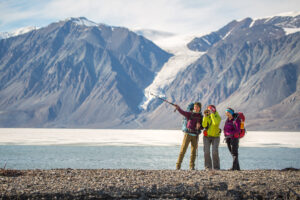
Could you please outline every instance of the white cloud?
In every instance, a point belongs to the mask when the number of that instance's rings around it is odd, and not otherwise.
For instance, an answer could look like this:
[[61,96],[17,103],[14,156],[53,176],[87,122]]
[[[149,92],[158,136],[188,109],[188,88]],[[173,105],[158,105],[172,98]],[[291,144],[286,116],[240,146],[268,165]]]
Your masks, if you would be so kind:
[[[26,20],[27,23],[34,23],[38,20],[44,20],[46,25],[51,21],[56,21],[71,17],[85,16],[89,19],[98,23],[104,23],[117,26],[124,26],[133,29],[142,28],[162,30],[163,31],[184,33],[191,32],[196,32],[200,33],[213,31],[223,26],[232,20],[248,17],[262,17],[290,11],[299,11],[300,7],[299,0],[290,0],[282,2],[281,0],[259,0],[247,1],[229,0],[225,1],[221,0],[208,1],[202,0],[109,0],[53,0],[49,1],[27,0],[4,0],[0,2],[0,31],[10,24],[16,24],[20,21]],[[27,24],[31,26],[37,24]]]
[[[91,0],[78,1],[74,2],[71,0],[59,1],[61,0],[53,0],[47,7],[45,12],[50,17],[56,17],[65,18],[71,16],[85,16],[88,18],[97,22],[102,22],[114,25],[126,26],[133,29],[140,28],[149,28],[175,32],[173,31],[178,31],[182,28],[183,24],[190,23],[189,21],[194,19],[191,17],[197,17],[198,14],[195,15],[195,9],[193,8],[185,9],[180,1],[172,0],[174,1],[166,0],[154,0],[150,1],[146,0],[131,1],[117,0],[113,0],[108,3],[104,0],[95,1]],[[73,6],[67,6],[71,4]]]

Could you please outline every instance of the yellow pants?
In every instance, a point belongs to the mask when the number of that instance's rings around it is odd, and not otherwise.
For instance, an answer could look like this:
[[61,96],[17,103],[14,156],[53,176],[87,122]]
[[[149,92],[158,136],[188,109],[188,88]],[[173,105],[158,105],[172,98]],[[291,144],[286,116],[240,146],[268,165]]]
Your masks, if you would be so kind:
[[188,147],[189,143],[191,143],[191,148],[190,165],[190,169],[194,169],[195,167],[196,152],[198,147],[198,136],[192,136],[185,133],[181,147],[180,153],[176,164],[176,169],[180,169],[181,168],[181,164],[183,160],[185,154]]

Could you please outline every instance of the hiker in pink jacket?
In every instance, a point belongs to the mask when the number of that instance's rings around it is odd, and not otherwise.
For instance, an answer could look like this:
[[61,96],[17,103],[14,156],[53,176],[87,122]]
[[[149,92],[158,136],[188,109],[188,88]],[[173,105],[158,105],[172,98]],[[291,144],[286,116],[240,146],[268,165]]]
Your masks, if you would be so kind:
[[227,117],[227,119],[224,126],[224,135],[226,139],[227,146],[233,158],[233,162],[232,166],[230,170],[240,170],[239,162],[238,157],[239,140],[240,126],[240,120],[237,115],[238,114],[235,114],[233,109],[231,108],[227,108],[225,114]]

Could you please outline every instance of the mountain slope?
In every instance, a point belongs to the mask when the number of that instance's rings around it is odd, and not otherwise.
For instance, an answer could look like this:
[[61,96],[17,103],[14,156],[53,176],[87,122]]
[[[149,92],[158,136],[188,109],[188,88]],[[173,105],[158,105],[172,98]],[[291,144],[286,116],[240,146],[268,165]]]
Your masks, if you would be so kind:
[[0,40],[2,39],[6,39],[12,37],[18,36],[19,35],[24,34],[31,31],[38,29],[39,28],[35,27],[29,26],[30,27],[26,27],[20,28],[12,32],[0,32]]
[[[190,102],[199,101],[203,104],[203,110],[209,104],[215,104],[225,123],[224,113],[226,106],[245,113],[247,119],[246,124],[248,130],[300,130],[300,83],[299,79],[300,65],[300,15],[293,16],[279,16],[253,20],[249,18],[231,22],[219,30],[210,34],[195,38],[186,45],[190,50],[182,46],[177,49],[161,49],[150,41],[124,28],[109,26],[92,22],[84,18],[71,18],[18,36],[0,40],[0,127],[75,127],[98,128],[156,128],[177,129],[181,127],[182,115],[173,112],[174,108],[158,99],[150,99],[144,106],[145,110],[139,108],[148,90],[155,90],[170,101],[178,104],[184,109]],[[162,37],[171,36],[147,31],[151,35]],[[176,44],[180,41],[175,39]]]
[[128,117],[133,117],[140,112],[137,105],[142,101],[144,88],[152,82],[156,73],[168,59],[171,55],[162,50],[150,41],[124,28],[107,26],[102,24],[97,25],[84,18],[71,18],[16,37],[0,40],[0,108],[1,112],[0,123],[2,127],[112,127],[121,123]]
[[[238,22],[234,21],[225,26],[212,34],[196,38],[187,45],[194,50],[201,51],[206,50],[207,52],[196,61],[179,74],[165,91],[165,95],[169,100],[177,103],[184,108],[189,103],[195,101],[201,101],[204,107],[210,104],[215,104],[220,112],[223,119],[225,118],[224,113],[226,107],[230,106],[238,111],[242,111],[246,114],[248,130],[300,130],[300,115],[299,110],[300,102],[295,100],[299,98],[300,42],[300,32],[295,32],[287,35],[286,28],[288,27],[299,30],[300,24],[300,16],[293,17],[275,17],[266,19],[254,20],[247,18]],[[178,114],[172,114],[172,107],[161,103],[158,107],[153,109],[151,113],[145,114],[138,120],[146,127],[180,128],[180,124],[182,116]],[[285,111],[279,114],[276,110]],[[269,113],[265,115],[262,113]]]

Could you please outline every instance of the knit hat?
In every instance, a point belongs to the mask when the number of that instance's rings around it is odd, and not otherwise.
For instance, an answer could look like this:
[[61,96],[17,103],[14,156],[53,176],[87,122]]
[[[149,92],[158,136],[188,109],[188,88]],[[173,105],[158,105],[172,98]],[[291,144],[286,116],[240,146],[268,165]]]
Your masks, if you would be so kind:
[[208,108],[208,110],[212,111],[214,114],[216,111],[216,107],[214,105],[210,105],[206,108]]
[[226,112],[229,112],[233,117],[234,114],[234,110],[232,108],[228,108],[227,107]]

